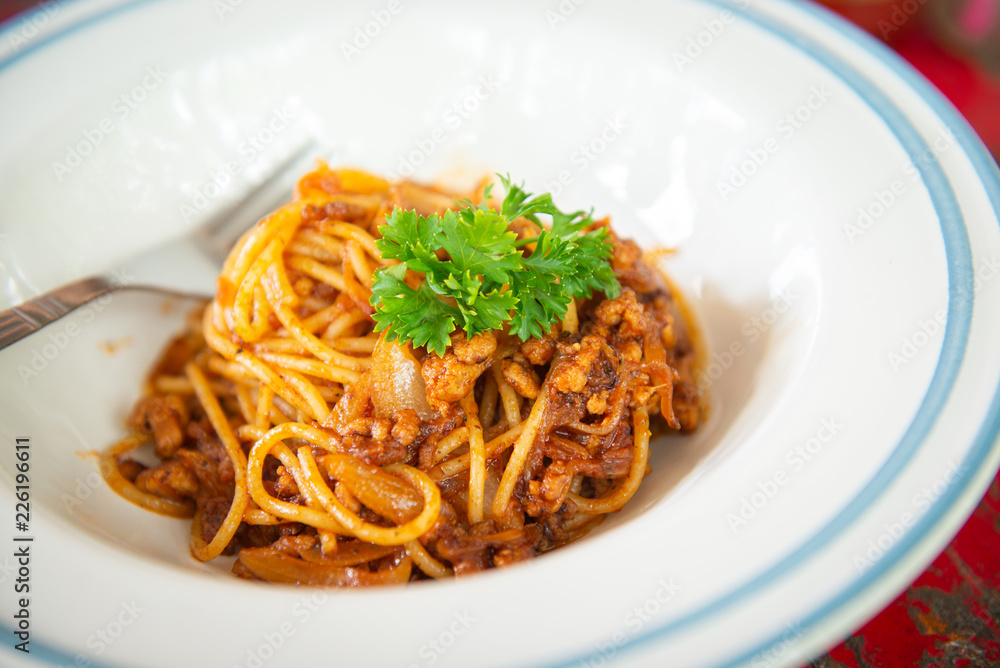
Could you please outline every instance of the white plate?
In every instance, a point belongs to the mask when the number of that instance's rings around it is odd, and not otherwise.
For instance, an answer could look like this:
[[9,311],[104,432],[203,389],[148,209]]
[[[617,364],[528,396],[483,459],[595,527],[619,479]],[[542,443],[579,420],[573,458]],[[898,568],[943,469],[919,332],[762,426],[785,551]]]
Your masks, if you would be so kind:
[[[14,538],[14,438],[31,438],[31,656],[11,650],[13,559],[3,562],[3,663],[122,666],[366,665],[381,666],[794,665],[835,643],[880,609],[939,552],[977,502],[999,464],[1000,295],[997,169],[962,119],[922,80],[881,46],[820,10],[776,0],[735,7],[708,0],[475,4],[437,1],[267,3],[204,1],[66,2],[5,25],[0,56],[0,184],[0,274],[5,306],[87,273],[119,267],[134,253],[185,233],[308,135],[334,146],[336,161],[378,171],[462,181],[497,169],[555,191],[566,206],[593,206],[642,244],[679,246],[667,264],[702,319],[712,352],[713,416],[697,436],[658,443],[651,475],[627,509],[583,541],[516,568],[455,581],[376,591],[307,591],[249,584],[231,577],[223,564],[198,565],[186,552],[186,525],[133,508],[104,488],[80,453],[112,442],[158,345],[177,326],[181,308],[125,292],[0,353],[3,486],[0,516]],[[192,260],[175,270],[209,285],[210,266]]]

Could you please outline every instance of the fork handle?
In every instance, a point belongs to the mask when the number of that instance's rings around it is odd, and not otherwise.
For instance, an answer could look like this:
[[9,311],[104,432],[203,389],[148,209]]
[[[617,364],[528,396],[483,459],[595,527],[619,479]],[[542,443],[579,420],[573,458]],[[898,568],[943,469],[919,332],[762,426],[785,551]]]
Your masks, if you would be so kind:
[[104,277],[91,277],[63,286],[0,313],[0,351],[43,327],[61,318],[81,306],[122,286]]

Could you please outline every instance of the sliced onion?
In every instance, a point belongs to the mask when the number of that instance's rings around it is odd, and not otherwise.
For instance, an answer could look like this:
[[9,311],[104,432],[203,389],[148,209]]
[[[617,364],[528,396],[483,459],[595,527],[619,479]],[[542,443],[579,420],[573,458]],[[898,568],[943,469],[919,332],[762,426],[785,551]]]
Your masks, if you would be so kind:
[[421,375],[421,364],[417,361],[408,345],[403,346],[394,341],[387,341],[383,335],[376,344],[371,356],[371,364],[365,375],[368,383],[370,397],[378,417],[392,417],[396,411],[408,408],[414,410],[421,419],[430,420],[437,416],[437,412],[431,407],[427,400],[425,383]]
[[275,583],[300,585],[349,587],[404,583],[409,580],[412,567],[411,557],[404,557],[399,563],[381,571],[371,572],[364,568],[340,567],[319,564],[307,561],[266,548],[244,548],[238,555],[239,563],[255,575],[267,581]]

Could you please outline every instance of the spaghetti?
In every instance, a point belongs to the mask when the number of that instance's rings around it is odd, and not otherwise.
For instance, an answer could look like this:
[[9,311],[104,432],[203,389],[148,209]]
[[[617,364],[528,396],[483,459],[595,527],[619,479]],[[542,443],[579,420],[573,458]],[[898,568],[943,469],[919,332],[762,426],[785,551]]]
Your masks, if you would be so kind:
[[[646,265],[635,243],[614,237],[611,264],[623,288],[618,298],[574,299],[561,322],[543,336],[523,342],[500,329],[469,337],[456,330],[443,357],[391,341],[374,333],[371,285],[376,271],[394,264],[383,259],[375,242],[384,216],[398,206],[427,215],[457,206],[454,196],[409,182],[392,183],[364,172],[322,166],[300,180],[292,201],[258,223],[241,238],[222,267],[215,298],[190,318],[185,332],[168,346],[128,419],[134,433],[101,456],[107,484],[131,502],[161,514],[191,518],[191,552],[200,561],[235,554],[234,574],[279,583],[362,586],[451,577],[513,563],[576,540],[632,498],[647,471],[652,419],[673,430],[692,431],[702,420],[704,403],[692,378],[696,359],[691,329],[666,282]],[[132,456],[135,449],[150,445],[160,463],[147,467]],[[525,238],[534,234],[529,220],[513,230]],[[406,283],[417,287],[422,276],[408,271]],[[470,199],[483,200],[482,186]]]

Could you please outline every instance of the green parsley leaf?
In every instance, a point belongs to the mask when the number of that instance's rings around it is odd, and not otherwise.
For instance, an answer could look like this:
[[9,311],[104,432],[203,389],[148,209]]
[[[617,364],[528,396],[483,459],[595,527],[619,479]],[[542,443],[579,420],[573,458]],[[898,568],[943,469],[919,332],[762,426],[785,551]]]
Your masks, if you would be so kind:
[[455,328],[455,320],[460,317],[459,309],[444,302],[424,282],[417,290],[404,283],[406,264],[400,264],[376,272],[372,287],[373,293],[379,295],[379,305],[372,317],[376,323],[375,332],[386,331],[386,337],[388,341],[398,340],[402,343],[411,342],[416,346],[425,346],[432,352],[442,356],[450,343],[449,335]]
[[519,264],[515,250],[516,235],[507,229],[507,220],[494,211],[467,208],[459,212],[449,211],[444,214],[441,225],[443,232],[440,244],[450,257],[453,265],[465,274],[480,275],[501,287],[508,279],[508,272],[518,269]]
[[439,247],[437,239],[441,231],[441,225],[436,215],[425,218],[412,211],[397,208],[385,217],[388,224],[380,227],[382,238],[375,242],[383,258],[400,260],[406,262],[416,260],[426,260],[433,257],[433,251]]
[[[566,213],[557,208],[549,194],[531,195],[505,176],[500,177],[507,193],[498,211],[466,201],[462,209],[428,217],[397,209],[386,216],[386,224],[379,227],[382,238],[376,242],[384,258],[399,260],[400,264],[376,272],[371,297],[377,332],[386,331],[386,338],[425,347],[441,356],[450,343],[449,334],[460,326],[469,337],[510,324],[510,331],[523,340],[544,335],[564,314],[572,298],[592,296],[597,291],[616,298],[621,288],[608,261],[612,253],[607,229],[596,225],[590,213],[580,211]],[[522,216],[542,228],[537,237],[519,240],[508,226]],[[407,269],[424,274],[422,285],[415,290],[404,282]],[[538,216],[547,216],[548,224]]]

